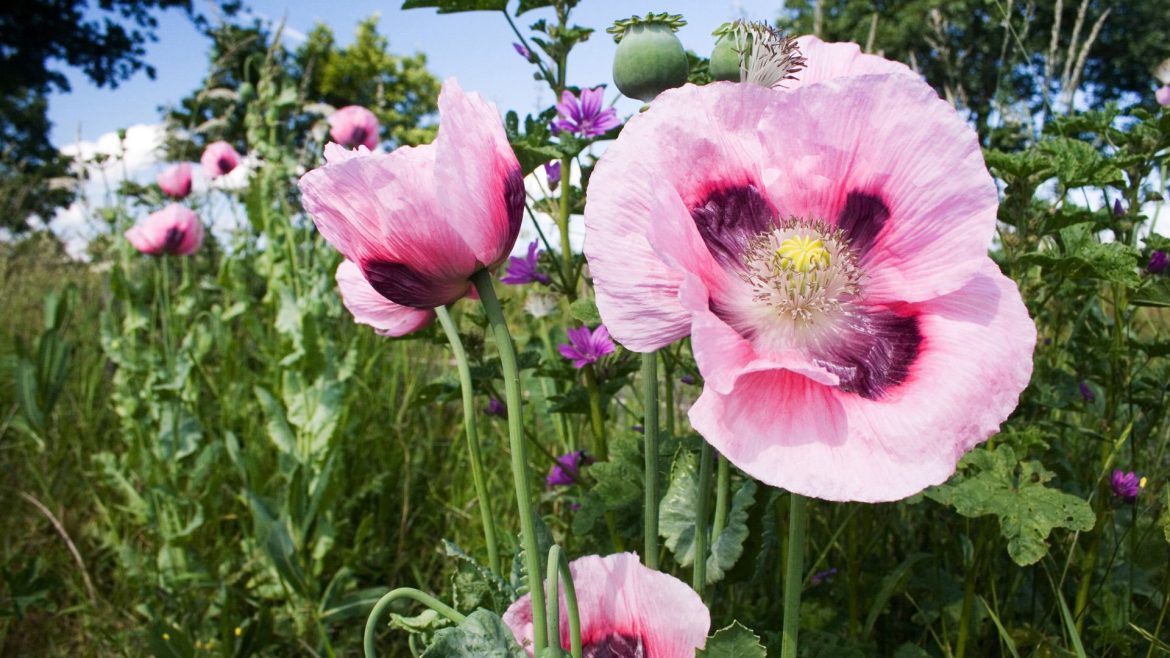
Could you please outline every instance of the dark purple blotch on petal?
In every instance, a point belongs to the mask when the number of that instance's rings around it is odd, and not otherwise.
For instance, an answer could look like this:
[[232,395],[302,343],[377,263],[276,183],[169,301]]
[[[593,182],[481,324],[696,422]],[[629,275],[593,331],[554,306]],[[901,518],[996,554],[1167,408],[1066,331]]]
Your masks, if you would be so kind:
[[432,309],[455,301],[464,294],[465,289],[452,296],[449,282],[436,280],[402,263],[379,261],[369,261],[362,264],[362,270],[370,285],[380,294],[391,301],[404,306],[423,309]]
[[750,184],[718,188],[707,194],[703,201],[691,209],[690,213],[698,231],[714,258],[723,266],[739,267],[742,263],[742,256],[750,239],[772,227],[777,214],[772,206],[755,185]]
[[222,157],[217,161],[217,165],[220,170],[221,174],[226,174],[230,172],[234,169],[234,165],[230,159],[226,157]]
[[613,634],[590,643],[582,648],[583,658],[645,658],[646,654],[643,642],[640,637],[635,637],[617,634]]
[[837,218],[837,226],[841,229],[853,250],[859,258],[864,257],[876,241],[877,237],[890,216],[890,210],[881,197],[875,194],[855,191],[848,193],[845,206]]
[[177,252],[183,241],[186,232],[176,227],[170,227],[167,230],[161,251],[164,253],[173,254]]
[[352,147],[365,144],[367,136],[367,130],[363,127],[354,127],[352,131],[347,145]]
[[508,217],[509,231],[506,243],[510,249],[517,237],[522,223],[525,195],[523,176],[519,167],[517,167],[508,173],[505,179],[503,194],[503,200]]
[[814,361],[840,378],[838,389],[869,399],[880,399],[887,390],[900,384],[907,379],[910,367],[920,351],[923,339],[916,317],[902,316],[887,310],[875,311],[862,310],[847,314],[847,325],[844,329],[845,339],[825,352],[815,355]]

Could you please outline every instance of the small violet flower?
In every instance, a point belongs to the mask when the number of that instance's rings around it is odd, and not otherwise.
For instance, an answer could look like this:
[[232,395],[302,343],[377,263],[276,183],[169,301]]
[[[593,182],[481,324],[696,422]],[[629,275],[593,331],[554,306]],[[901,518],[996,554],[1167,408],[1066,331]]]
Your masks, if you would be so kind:
[[601,86],[593,89],[582,90],[579,98],[566,89],[562,94],[562,102],[556,105],[559,117],[549,125],[552,133],[569,132],[585,138],[590,138],[600,136],[621,124],[614,107],[602,109],[604,90]]
[[680,377],[680,381],[684,384],[689,385],[693,385],[697,382],[694,376],[690,374],[685,374]]
[[599,360],[604,356],[615,351],[615,346],[609,335],[607,328],[603,325],[599,325],[597,329],[592,331],[586,326],[566,330],[569,343],[557,345],[559,352],[566,358],[572,360],[575,367],[580,369]]
[[501,283],[516,285],[538,282],[547,285],[551,282],[550,277],[537,269],[539,255],[537,240],[529,243],[526,257],[510,257],[506,275],[500,278]]
[[503,418],[507,415],[505,404],[495,397],[489,399],[489,401],[484,411],[485,415]]
[[531,60],[531,52],[525,47],[519,43],[513,42],[512,46],[518,54],[527,60]]
[[837,574],[838,570],[835,566],[833,568],[815,573],[810,580],[811,585],[816,586],[827,581],[832,577]]
[[1148,480],[1144,477],[1138,477],[1134,471],[1124,472],[1119,469],[1115,469],[1112,474],[1111,479],[1111,487],[1114,495],[1120,498],[1125,502],[1130,503],[1134,502],[1142,489],[1146,486]]
[[580,467],[587,464],[591,461],[583,450],[577,450],[558,457],[557,462],[551,469],[546,479],[547,485],[551,487],[572,485]]
[[1119,217],[1123,216],[1127,213],[1120,199],[1116,199],[1113,205],[1112,210],[1114,216]]
[[561,178],[561,163],[558,161],[543,164],[550,190],[551,191],[556,190]]
[[1083,400],[1086,404],[1090,404],[1094,402],[1096,398],[1095,393],[1086,381],[1082,380],[1079,384],[1079,391]]
[[1157,250],[1151,253],[1146,269],[1151,274],[1158,274],[1164,272],[1170,264],[1170,257],[1165,251]]

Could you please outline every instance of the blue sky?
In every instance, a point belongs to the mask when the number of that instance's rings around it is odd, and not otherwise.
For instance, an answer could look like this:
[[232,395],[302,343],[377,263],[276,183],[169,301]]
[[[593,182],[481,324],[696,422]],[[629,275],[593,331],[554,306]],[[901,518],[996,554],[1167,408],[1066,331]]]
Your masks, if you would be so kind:
[[[531,79],[531,68],[510,46],[515,39],[502,15],[486,12],[439,15],[432,9],[399,10],[400,3],[371,0],[320,2],[303,1],[252,0],[248,3],[254,15],[276,21],[285,18],[291,46],[319,21],[331,25],[340,43],[351,41],[358,20],[379,12],[381,32],[389,37],[393,53],[425,52],[430,70],[441,79],[454,75],[466,89],[478,91],[497,103],[501,110],[515,109],[524,114],[552,103],[552,94]],[[54,125],[51,138],[56,146],[96,140],[103,134],[133,125],[159,122],[159,107],[176,102],[198,86],[207,69],[208,42],[181,13],[160,13],[159,42],[149,45],[146,60],[158,70],[154,81],[140,73],[114,90],[94,88],[79,72],[67,70],[73,92],[51,97],[49,113]],[[596,33],[572,55],[569,67],[569,84],[588,86],[609,82],[614,42],[603,30],[616,19],[651,11],[681,13],[689,22],[678,34],[686,47],[706,55],[713,44],[709,33],[726,19],[741,17],[770,20],[780,13],[784,0],[700,0],[647,2],[642,0],[584,0],[572,15],[575,23],[597,29]],[[532,11],[517,19],[517,26],[528,35],[525,27],[551,11]],[[638,104],[625,100],[618,106],[623,115],[635,111]]]

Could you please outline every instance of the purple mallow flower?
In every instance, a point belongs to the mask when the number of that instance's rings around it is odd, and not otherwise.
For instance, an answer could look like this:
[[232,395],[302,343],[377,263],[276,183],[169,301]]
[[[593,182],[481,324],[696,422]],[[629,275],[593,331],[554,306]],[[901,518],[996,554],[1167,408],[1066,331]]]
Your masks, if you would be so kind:
[[518,54],[527,60],[531,60],[531,52],[525,47],[522,44],[513,42],[515,43],[511,44]]
[[1094,402],[1096,398],[1095,393],[1086,381],[1082,380],[1079,384],[1079,391],[1084,402],[1090,404]]
[[1115,199],[1112,209],[1114,216],[1120,217],[1125,215],[1126,211],[1120,199]]
[[696,381],[695,377],[690,374],[685,374],[680,377],[680,381],[684,384],[689,385],[694,385]]
[[615,351],[615,347],[605,326],[600,324],[596,330],[591,331],[586,325],[566,331],[570,343],[558,345],[558,350],[564,357],[573,361],[575,367],[579,369],[599,360],[604,356]]
[[507,413],[506,406],[498,399],[493,397],[489,399],[489,401],[484,411],[485,414],[489,416],[502,417],[500,418],[506,417]]
[[556,105],[559,117],[549,125],[552,133],[569,132],[587,138],[600,136],[621,124],[614,107],[602,109],[604,90],[601,86],[593,89],[585,89],[581,91],[580,99],[566,89],[562,94],[562,102]]
[[1120,498],[1125,502],[1130,503],[1134,502],[1146,484],[1146,477],[1139,477],[1134,471],[1124,472],[1119,469],[1115,469],[1112,474],[1111,479],[1111,487],[1114,495]]
[[551,281],[550,277],[537,269],[539,254],[537,250],[538,242],[534,241],[529,244],[526,257],[511,257],[507,268],[507,274],[500,279],[501,283],[517,285],[538,282],[547,285]]
[[583,450],[577,450],[558,457],[557,462],[551,469],[546,479],[547,486],[567,486],[573,484],[580,467],[591,462]]
[[1159,274],[1166,270],[1170,262],[1170,257],[1165,251],[1157,250],[1151,253],[1146,269],[1151,274]]
[[561,178],[561,163],[558,161],[543,164],[550,190],[555,190],[559,183]]

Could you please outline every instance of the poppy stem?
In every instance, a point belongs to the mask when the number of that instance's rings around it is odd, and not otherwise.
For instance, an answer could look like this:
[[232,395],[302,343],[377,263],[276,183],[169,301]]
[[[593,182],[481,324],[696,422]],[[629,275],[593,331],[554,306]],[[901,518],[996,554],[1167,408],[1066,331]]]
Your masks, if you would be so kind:
[[717,540],[721,532],[725,528],[729,505],[730,493],[730,462],[725,458],[720,458],[717,465],[716,488],[716,499],[714,517],[711,534],[713,541]]
[[797,642],[799,627],[799,613],[803,582],[803,567],[807,518],[805,497],[795,493],[790,493],[789,533],[783,597],[783,615],[781,645],[781,658],[795,658],[797,654]]
[[392,590],[378,600],[367,619],[364,631],[363,648],[365,658],[375,658],[376,654],[375,645],[380,618],[389,606],[397,599],[404,598],[416,601],[441,614],[448,619],[457,624],[465,620],[465,616],[432,596],[417,589],[405,587]]
[[643,402],[644,414],[643,422],[644,432],[644,546],[643,562],[648,568],[658,569],[658,442],[659,418],[657,367],[657,352],[642,353]]
[[562,191],[556,220],[560,237],[560,243],[562,254],[562,264],[566,289],[571,298],[575,298],[577,290],[577,280],[573,266],[573,256],[569,233],[569,225],[571,213],[570,200],[571,191],[570,178],[572,162],[571,158],[566,157],[561,160],[562,180],[561,178]]
[[694,549],[693,589],[702,597],[706,582],[706,571],[708,548],[708,536],[709,528],[707,523],[710,511],[710,495],[712,472],[713,450],[710,444],[704,442],[701,449],[700,466],[698,484],[698,503],[696,511]]
[[467,355],[455,324],[446,307],[441,306],[434,309],[445,332],[456,361],[460,379],[464,414],[466,438],[471,461],[473,479],[480,507],[484,536],[488,554],[488,567],[494,575],[500,575],[500,563],[494,522],[493,507],[487,490],[477,426],[477,414],[474,402],[474,394]]
[[575,588],[569,568],[559,545],[553,544],[549,550],[547,564],[547,579],[549,591],[548,633],[551,645],[564,651],[560,641],[559,600],[559,580],[563,581],[570,634],[571,658],[582,658],[582,644],[579,613]]
[[591,427],[594,438],[594,452],[599,461],[608,461],[608,447],[604,419],[604,412],[602,405],[601,391],[595,369],[593,364],[587,364],[583,372],[590,405],[590,415]]
[[485,268],[475,273],[472,278],[495,338],[504,378],[512,469],[520,522],[533,615],[534,655],[539,657],[547,645],[544,589],[534,526],[534,514],[530,496],[531,485],[522,424],[519,372],[513,343],[499,302],[494,290],[491,275]]

